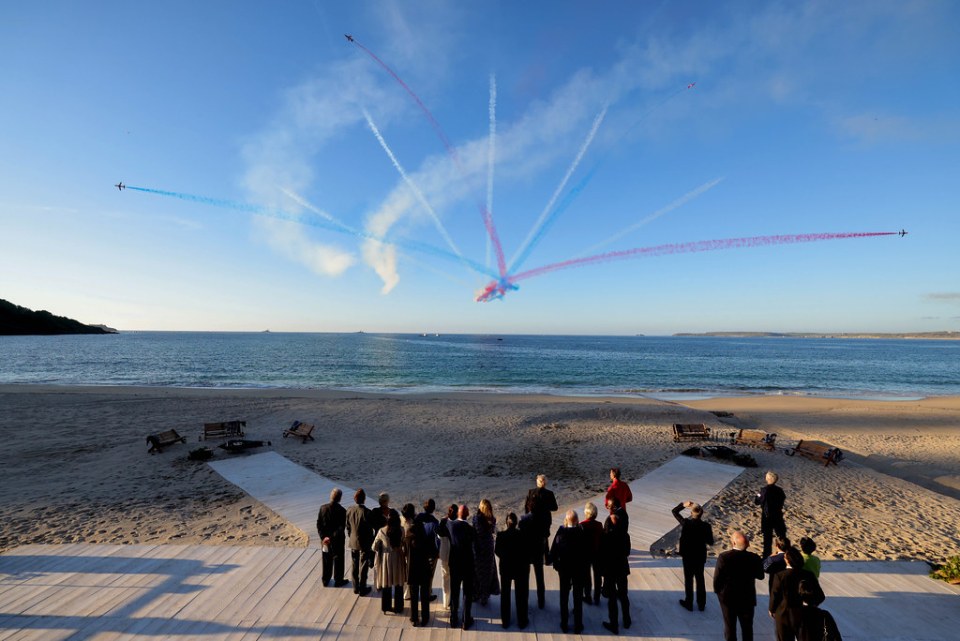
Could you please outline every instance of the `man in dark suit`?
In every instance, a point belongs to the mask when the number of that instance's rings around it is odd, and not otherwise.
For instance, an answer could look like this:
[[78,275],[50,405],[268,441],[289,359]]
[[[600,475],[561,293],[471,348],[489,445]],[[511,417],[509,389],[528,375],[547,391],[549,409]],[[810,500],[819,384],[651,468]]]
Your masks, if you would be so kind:
[[344,578],[344,564],[346,511],[340,504],[342,492],[339,488],[335,488],[330,495],[330,502],[322,506],[319,511],[317,521],[317,528],[322,544],[322,584],[325,588],[329,583],[332,574],[335,587],[340,587],[348,583]]
[[374,538],[374,531],[371,525],[372,513],[364,504],[366,496],[363,489],[358,489],[354,495],[355,504],[346,511],[346,532],[348,536],[348,542],[352,557],[352,576],[354,592],[362,596],[368,594],[372,589],[366,585],[368,572],[372,562],[372,546]]
[[512,583],[515,593],[518,628],[522,630],[528,626],[528,602],[531,543],[519,528],[516,513],[510,512],[505,519],[506,529],[499,532],[496,536],[495,553],[499,560],[499,568],[501,588],[501,623],[503,628],[509,628],[511,617],[511,607],[510,596]]
[[755,496],[755,504],[761,507],[761,528],[763,539],[762,558],[770,556],[772,549],[773,534],[780,538],[786,538],[786,529],[783,514],[783,509],[785,502],[785,492],[777,485],[778,475],[772,471],[768,471],[765,476],[767,485]]
[[573,592],[574,634],[580,634],[583,630],[582,604],[583,596],[583,579],[587,569],[587,559],[584,533],[578,526],[578,514],[571,510],[566,513],[564,525],[557,530],[550,551],[554,569],[558,572],[560,583],[560,627],[564,633],[568,632],[569,597],[571,588]]
[[791,548],[784,552],[787,568],[773,576],[769,605],[769,614],[774,619],[777,641],[793,641],[796,637],[803,618],[803,603],[805,597],[801,595],[800,586],[801,582],[806,582],[807,597],[812,602],[822,603],[824,599],[823,593],[818,581],[812,572],[803,569],[804,560],[801,552],[795,548]]
[[552,524],[552,512],[558,511],[558,505],[554,493],[547,488],[547,477],[541,473],[536,480],[537,487],[529,490],[525,504],[525,511],[533,515],[533,521],[537,528],[538,536],[540,540],[539,551],[532,561],[537,588],[538,606],[542,610],[545,606],[545,588],[543,570],[544,563],[550,564],[548,548],[550,531]]
[[475,567],[475,555],[474,548],[476,540],[476,531],[467,520],[469,513],[468,507],[464,504],[459,507],[458,520],[447,523],[450,536],[450,553],[449,562],[451,577],[451,604],[450,627],[455,628],[460,626],[458,614],[460,602],[461,587],[462,588],[464,605],[463,629],[468,629],[472,626],[474,621],[472,616],[473,586]]
[[724,641],[737,641],[736,625],[739,620],[742,641],[753,641],[753,624],[756,601],[756,580],[762,580],[764,575],[761,557],[747,550],[749,543],[745,535],[739,531],[734,531],[731,536],[732,549],[724,552],[718,556],[714,575],[713,588],[718,598],[724,622]]
[[[621,515],[617,498],[611,498],[608,502],[612,508],[604,523],[604,534],[601,547],[601,562],[603,569],[603,594],[608,598],[608,613],[609,621],[602,622],[603,627],[614,634],[619,634],[619,627],[621,613],[624,628],[630,628],[632,623],[630,613],[628,593],[628,576],[630,572],[629,558],[631,551],[631,542],[625,520]],[[618,604],[621,610],[618,614]]]
[[[703,509],[699,504],[689,501],[677,505],[671,512],[681,526],[681,532],[679,542],[679,550],[683,565],[685,598],[680,600],[680,605],[689,610],[693,610],[694,583],[696,583],[696,594],[698,609],[704,611],[706,603],[706,596],[704,571],[707,555],[707,546],[715,544],[710,523],[702,519]],[[688,519],[679,515],[684,508],[689,508],[691,515]]]

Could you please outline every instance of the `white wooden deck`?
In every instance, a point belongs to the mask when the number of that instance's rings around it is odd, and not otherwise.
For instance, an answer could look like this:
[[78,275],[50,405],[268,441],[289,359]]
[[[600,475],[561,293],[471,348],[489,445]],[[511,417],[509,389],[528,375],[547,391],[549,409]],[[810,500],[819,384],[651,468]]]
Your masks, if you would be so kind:
[[[321,553],[316,547],[315,523],[317,507],[327,500],[333,484],[271,452],[216,463],[214,468],[309,534],[313,545],[307,548],[191,546],[30,545],[0,555],[0,640],[151,641],[158,639],[195,639],[215,641],[294,640],[451,640],[500,637],[522,641],[552,641],[572,636],[559,633],[556,573],[547,568],[547,609],[531,609],[531,625],[523,632],[499,627],[499,597],[493,597],[487,606],[473,608],[478,625],[468,633],[449,628],[447,615],[434,609],[429,628],[411,628],[405,616],[381,614],[377,594],[357,598],[350,588],[321,588]],[[683,499],[704,503],[740,472],[738,468],[681,457],[630,484],[635,498],[629,507],[634,548],[629,582],[633,627],[620,636],[661,641],[676,639],[712,641],[722,640],[722,623],[715,599],[710,598],[705,613],[684,611],[677,603],[683,592],[680,560],[653,558],[643,551],[676,525],[669,510]],[[940,641],[956,638],[960,623],[960,590],[927,578],[926,564],[905,562],[824,562],[821,581],[828,598],[825,606],[837,620],[845,639],[856,641]],[[585,639],[611,637],[602,627],[606,606],[584,606]],[[762,598],[755,619],[757,641],[774,640],[773,628]],[[712,577],[712,562],[707,569],[708,587]]]
[[[477,626],[469,632],[449,629],[446,615],[435,611],[429,628],[411,628],[405,616],[380,614],[377,596],[356,597],[350,588],[320,588],[321,556],[317,549],[208,546],[116,546],[79,544],[58,546],[30,545],[0,555],[0,640],[151,641],[158,639],[196,639],[208,641],[402,639],[463,640],[474,638],[505,638],[520,641],[552,641],[571,636],[559,634],[556,574],[548,569],[547,610],[531,609],[531,626],[522,633],[515,628],[501,630],[497,596],[485,607],[476,607]],[[906,562],[823,562],[822,584],[829,597],[824,606],[834,614],[846,640],[861,641],[943,641],[955,638],[960,625],[960,590],[926,578],[926,564]],[[621,636],[662,641],[669,639],[716,641],[722,640],[722,624],[715,598],[708,601],[707,611],[690,613],[680,607],[682,572],[679,561],[646,558],[635,558],[629,584],[634,625]],[[585,606],[586,638],[610,637],[599,623],[605,618],[605,606]],[[755,617],[757,641],[775,639],[762,601]]]

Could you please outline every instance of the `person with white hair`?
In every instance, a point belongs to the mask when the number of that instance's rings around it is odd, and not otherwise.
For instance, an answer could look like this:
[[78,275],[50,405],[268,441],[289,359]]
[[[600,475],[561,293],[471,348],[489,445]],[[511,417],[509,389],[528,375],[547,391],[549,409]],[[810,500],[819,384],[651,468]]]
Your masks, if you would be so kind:
[[786,528],[783,513],[785,501],[785,493],[777,484],[779,478],[776,472],[768,471],[765,476],[766,486],[755,496],[755,504],[761,507],[761,529],[763,540],[762,557],[765,558],[771,555],[774,532],[778,538],[786,538]]
[[580,522],[579,526],[584,533],[584,544],[586,565],[583,582],[583,599],[585,603],[600,604],[602,581],[602,569],[600,551],[603,535],[603,524],[597,520],[598,511],[595,504],[588,502],[584,509],[584,519]]
[[341,587],[349,582],[344,579],[344,573],[346,510],[340,504],[342,496],[342,490],[335,488],[330,492],[330,502],[322,506],[318,512],[317,527],[322,546],[322,586],[327,587],[332,577],[335,587]]
[[548,548],[550,531],[552,524],[552,513],[558,510],[557,500],[553,492],[547,488],[547,478],[543,473],[536,477],[536,487],[529,490],[525,504],[525,512],[531,514],[540,541],[539,550],[532,560],[537,590],[538,608],[542,610],[545,606],[545,587],[543,569],[544,564],[550,564]]
[[580,634],[583,630],[582,604],[583,590],[583,577],[586,572],[586,561],[583,531],[578,527],[578,514],[573,510],[569,510],[565,516],[564,525],[556,531],[550,551],[554,569],[558,572],[560,584],[559,594],[560,598],[560,627],[564,633],[568,632],[569,604],[570,593],[573,592],[573,604],[574,634]]

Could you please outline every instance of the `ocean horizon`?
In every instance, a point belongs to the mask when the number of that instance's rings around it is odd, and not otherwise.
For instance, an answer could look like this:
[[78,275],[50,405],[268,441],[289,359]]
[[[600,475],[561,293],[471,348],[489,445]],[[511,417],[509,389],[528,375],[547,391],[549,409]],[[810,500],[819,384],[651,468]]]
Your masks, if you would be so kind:
[[574,336],[427,334],[130,331],[112,335],[0,337],[0,384],[103,385],[209,388],[267,388],[326,389],[381,393],[477,392],[595,396],[650,397],[666,400],[687,400],[723,396],[781,395],[900,400],[960,394],[960,341],[943,340],[677,336]]

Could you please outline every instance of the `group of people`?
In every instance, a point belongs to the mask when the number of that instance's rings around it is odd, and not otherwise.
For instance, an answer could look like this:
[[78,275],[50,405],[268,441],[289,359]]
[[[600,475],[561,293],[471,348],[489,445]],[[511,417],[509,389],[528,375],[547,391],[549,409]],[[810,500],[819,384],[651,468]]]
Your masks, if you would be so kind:
[[[786,497],[784,491],[777,485],[778,475],[771,471],[765,475],[766,484],[755,497],[755,503],[761,509],[762,557],[748,550],[750,538],[741,531],[734,531],[730,538],[732,548],[718,555],[713,580],[713,590],[717,595],[723,619],[725,641],[737,641],[737,626],[744,641],[752,641],[754,613],[757,604],[756,581],[768,576],[769,599],[768,614],[773,619],[777,641],[841,641],[841,635],[830,613],[819,608],[826,598],[819,583],[820,559],[814,555],[816,544],[810,537],[800,538],[800,549],[795,548],[787,538],[783,509]],[[692,502],[684,502],[674,508],[673,513],[681,525],[679,550],[683,563],[685,598],[679,604],[688,610],[693,610],[694,584],[698,609],[704,611],[707,599],[704,577],[707,547],[714,544],[712,528],[702,517],[702,507]],[[680,513],[686,508],[690,510],[690,517],[684,518]],[[774,544],[778,553],[772,553]]]
[[[519,629],[529,625],[530,569],[534,574],[537,608],[545,608],[544,566],[552,566],[559,576],[560,629],[568,633],[572,600],[573,633],[583,632],[583,603],[600,605],[602,596],[607,598],[608,620],[601,625],[614,634],[632,625],[627,584],[631,546],[626,507],[633,497],[618,468],[612,468],[605,500],[606,515],[601,522],[596,505],[587,502],[582,521],[575,510],[568,511],[551,539],[554,513],[560,508],[543,474],[526,496],[523,515],[508,513],[499,532],[490,501],[482,499],[472,520],[469,506],[452,504],[438,520],[434,499],[426,500],[419,514],[412,503],[394,511],[387,493],[380,494],[377,509],[366,508],[366,492],[357,489],[350,509],[341,507],[341,491],[336,488],[318,514],[317,528],[323,543],[323,585],[345,586],[344,561],[347,548],[352,558],[352,583],[355,594],[369,595],[368,577],[371,570],[383,613],[402,613],[405,599],[410,601],[410,624],[423,627],[430,622],[430,603],[438,597],[431,591],[438,564],[441,569],[443,607],[450,612],[450,627],[472,627],[472,603],[486,604],[490,596],[500,595],[501,623],[505,629],[512,625],[514,605]],[[770,575],[769,615],[774,619],[777,641],[820,639],[831,634],[841,639],[831,615],[818,607],[825,598],[818,580],[820,566],[812,539],[800,539],[801,550],[795,549],[787,538],[783,512],[785,495],[774,472],[767,472],[765,485],[754,499],[761,510],[762,557],[748,550],[750,538],[738,530],[729,537],[733,548],[718,555],[713,584],[722,611],[725,641],[736,641],[738,624],[743,641],[752,641],[754,612],[757,602],[755,581]],[[713,531],[699,504],[687,500],[671,510],[680,525],[679,550],[683,565],[684,597],[679,604],[688,610],[706,610],[707,598],[704,573],[708,547],[714,545]]]
[[[517,626],[523,630],[529,623],[530,572],[533,568],[538,609],[546,606],[544,567],[552,565],[561,583],[561,630],[569,632],[570,604],[572,597],[574,633],[583,631],[582,603],[600,604],[601,594],[607,596],[609,620],[602,625],[614,633],[631,625],[627,585],[631,547],[625,505],[633,498],[628,485],[620,479],[620,470],[613,467],[606,499],[607,515],[601,522],[596,505],[587,503],[582,522],[575,510],[567,511],[551,542],[550,534],[558,504],[544,474],[537,477],[536,486],[528,492],[523,516],[507,513],[500,531],[489,500],[482,499],[472,520],[469,506],[452,504],[438,520],[435,501],[428,498],[419,514],[413,504],[407,503],[398,512],[390,507],[389,494],[380,493],[378,508],[368,509],[364,489],[356,490],[352,507],[341,507],[342,491],[334,488],[329,502],[320,508],[316,525],[322,542],[322,584],[340,586],[352,583],[355,594],[368,595],[374,587],[381,592],[381,610],[385,613],[402,613],[405,599],[410,601],[410,621],[413,626],[428,626],[430,619],[430,603],[437,598],[431,590],[438,564],[441,568],[442,606],[450,612],[450,626],[468,629],[473,625],[472,603],[486,604],[490,596],[500,595],[501,623],[505,629],[512,624],[515,605]],[[344,577],[345,555],[348,549],[352,560],[351,581]],[[366,585],[372,571],[373,587]]]

